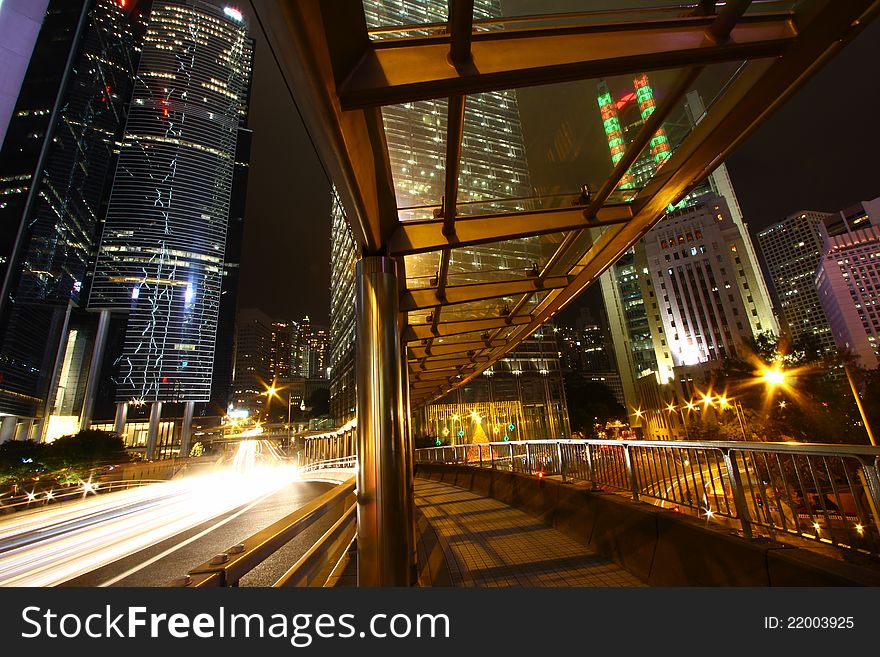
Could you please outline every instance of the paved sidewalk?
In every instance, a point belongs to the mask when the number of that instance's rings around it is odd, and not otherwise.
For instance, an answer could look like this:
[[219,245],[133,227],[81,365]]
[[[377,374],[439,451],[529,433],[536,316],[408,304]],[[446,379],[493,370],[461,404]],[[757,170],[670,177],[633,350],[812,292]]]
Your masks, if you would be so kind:
[[481,497],[467,490],[439,482],[416,478],[415,483],[415,503],[438,536],[448,565],[453,586],[474,587],[509,586],[538,587],[636,587],[645,585],[614,563],[529,515],[493,499]]

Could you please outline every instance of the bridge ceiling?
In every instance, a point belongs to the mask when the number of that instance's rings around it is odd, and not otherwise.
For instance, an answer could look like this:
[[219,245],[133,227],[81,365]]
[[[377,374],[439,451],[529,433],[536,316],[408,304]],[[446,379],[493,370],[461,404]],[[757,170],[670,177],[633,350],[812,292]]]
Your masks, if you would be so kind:
[[[685,6],[638,8],[658,2],[607,2],[608,11],[584,0],[582,12],[546,13],[556,2],[532,2],[536,13],[511,17],[486,15],[486,7],[500,4],[467,0],[448,0],[442,22],[388,25],[357,0],[286,0],[252,3],[323,162],[334,182],[361,252],[396,256],[405,268],[400,300],[410,370],[411,404],[428,402],[478,375],[558,313],[649,231],[668,209],[704,181],[729,153],[880,11],[879,0],[701,1]],[[616,155],[612,154],[618,129],[627,132]],[[695,90],[706,110],[694,112]],[[527,0],[507,4],[529,8]]]

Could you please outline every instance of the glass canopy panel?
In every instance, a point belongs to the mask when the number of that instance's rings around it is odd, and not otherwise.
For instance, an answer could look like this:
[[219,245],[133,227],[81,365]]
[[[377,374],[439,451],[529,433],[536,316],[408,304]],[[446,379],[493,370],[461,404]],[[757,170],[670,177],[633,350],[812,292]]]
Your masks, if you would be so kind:
[[[433,24],[445,24],[448,18],[448,2],[443,0],[368,0],[363,0],[363,6],[368,29],[374,34],[374,38],[382,38],[386,36],[411,36],[431,33],[418,28],[427,27]],[[388,29],[408,26],[417,26],[414,30],[407,32],[398,29],[392,30]]]
[[452,250],[447,278],[448,285],[455,285],[521,279],[540,272],[562,241],[564,233],[558,233],[547,235],[509,240]]
[[[464,215],[554,208],[577,204],[585,185],[593,192],[600,188],[639,131],[645,119],[664,98],[681,73],[681,69],[651,71],[648,87],[643,73],[509,90],[501,94],[476,94],[467,96],[457,214]],[[641,165],[626,177],[607,202],[630,202],[655,169]],[[717,84],[723,84],[728,78],[724,77]]]
[[[699,8],[701,3],[694,0],[680,3],[658,0],[475,0],[474,16],[476,29],[503,29],[543,27],[575,24],[630,23],[692,16]],[[753,0],[746,15],[789,13],[799,4],[800,0]],[[719,3],[716,13],[724,7]]]
[[457,321],[473,319],[484,319],[502,317],[502,310],[505,306],[512,308],[520,296],[515,294],[514,296],[504,297],[474,302],[470,302],[445,306],[442,308],[441,316],[443,321]]
[[431,209],[422,206],[439,206],[442,201],[445,178],[445,152],[447,117],[447,99],[435,99],[382,107],[383,120],[398,208],[418,208],[414,210],[401,212],[401,219],[423,219],[434,217]]
[[441,253],[438,251],[406,256],[404,258],[406,277],[406,287],[409,289],[416,289],[436,286],[435,278],[438,273]]

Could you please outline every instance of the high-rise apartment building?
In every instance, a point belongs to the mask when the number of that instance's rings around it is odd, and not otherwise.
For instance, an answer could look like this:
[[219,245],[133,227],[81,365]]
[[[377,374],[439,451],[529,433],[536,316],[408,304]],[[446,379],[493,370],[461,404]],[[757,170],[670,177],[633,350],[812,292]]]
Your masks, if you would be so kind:
[[88,266],[94,251],[99,220],[102,215],[117,142],[122,135],[137,62],[142,25],[138,11],[149,3],[121,3],[110,0],[56,0],[50,2],[18,95],[0,157],[0,407],[5,416],[3,438],[10,438],[18,418],[24,419],[20,431],[30,431],[33,418],[41,418],[31,435],[38,439],[45,434],[45,420],[53,409],[71,316],[84,301]]
[[248,410],[255,413],[263,409],[266,404],[265,392],[273,380],[273,366],[274,324],[268,315],[257,309],[252,308],[239,310],[237,323],[235,355],[235,369],[233,383],[233,407],[237,410]]
[[847,229],[839,235],[829,235],[824,223],[820,228],[823,238],[823,255],[814,276],[819,300],[830,325],[832,335],[838,347],[853,352],[862,367],[874,368],[880,365],[880,226],[868,222],[864,227]]
[[185,402],[190,418],[194,403],[210,401],[224,274],[227,268],[226,251],[236,173],[236,154],[241,155],[241,128],[245,125],[254,48],[240,11],[196,0],[160,0],[153,4],[97,259],[89,306],[90,310],[124,314],[127,318],[115,397],[123,412],[125,403],[133,399],[152,404],[151,425],[158,422],[162,402]]
[[[459,213],[468,213],[471,204],[481,204],[484,211],[499,208],[501,199],[530,196],[531,188],[516,94],[512,89],[468,96],[465,108],[457,202]],[[437,99],[384,107],[382,113],[399,208],[441,204],[445,183],[445,157],[436,145],[446,131],[447,100]],[[450,286],[475,282],[473,272],[499,272],[500,276],[525,277],[548,257],[549,244],[537,237],[509,241],[501,245],[486,245],[452,250],[447,277]],[[512,360],[498,367],[519,371],[520,386],[513,385],[511,390],[540,392],[541,402],[528,397],[530,408],[558,415],[528,424],[535,427],[534,437],[550,437],[542,427],[553,427],[553,437],[568,437],[568,425],[555,341],[552,349],[540,352],[544,361],[552,357],[555,363],[540,367],[515,367]],[[448,7],[446,2],[367,0],[364,5],[368,26],[446,22]],[[406,276],[410,287],[435,285],[439,266],[436,254],[422,254],[405,257]],[[444,406],[476,403],[484,386],[493,387],[491,375],[476,380],[424,410],[428,418],[434,413],[457,415]],[[475,0],[472,13],[475,19],[501,16],[501,0]],[[339,380],[349,369],[337,363],[331,370],[335,381],[331,385],[337,399],[351,398]],[[467,317],[468,303],[435,310],[442,313],[442,322]],[[347,324],[336,318],[341,331],[350,331],[347,337],[332,327],[337,344],[354,343],[354,323]],[[401,211],[402,218],[424,217],[424,210]],[[349,287],[349,282],[334,272],[333,286]],[[424,323],[427,312],[413,313],[412,322]],[[344,418],[344,404],[336,404],[337,420]],[[422,421],[422,430],[431,431],[431,423]],[[504,208],[522,207],[508,201]],[[523,362],[531,362],[531,356],[523,355]],[[513,413],[515,404],[502,412]],[[479,417],[489,417],[485,408]],[[334,237],[342,244],[344,237]]]

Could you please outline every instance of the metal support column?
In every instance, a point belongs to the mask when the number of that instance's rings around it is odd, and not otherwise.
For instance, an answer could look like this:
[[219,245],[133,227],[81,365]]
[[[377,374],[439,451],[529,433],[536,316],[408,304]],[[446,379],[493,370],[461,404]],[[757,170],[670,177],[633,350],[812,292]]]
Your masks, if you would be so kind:
[[408,586],[410,577],[409,536],[413,533],[406,516],[407,478],[406,474],[405,423],[402,417],[400,332],[398,324],[398,281],[395,260],[380,256],[367,256],[358,261],[356,269],[356,356],[358,439],[357,504],[358,586]]
[[80,430],[88,429],[91,423],[97,393],[98,379],[105,349],[110,320],[110,310],[101,310],[95,341],[92,354],[86,386],[82,411],[80,418]]
[[180,450],[179,455],[184,458],[189,456],[190,446],[192,431],[192,425],[195,401],[185,402],[181,438]]
[[400,350],[401,354],[400,365],[401,369],[400,382],[400,414],[402,423],[405,464],[405,505],[404,514],[406,526],[411,530],[406,533],[409,540],[407,548],[410,556],[410,583],[416,583],[418,572],[418,558],[416,548],[416,533],[414,514],[414,450],[410,411],[409,382],[409,371],[405,343],[403,343]]
[[128,402],[121,402],[116,404],[116,412],[114,422],[114,433],[120,436],[124,434],[127,420]]
[[161,418],[162,402],[157,401],[152,404],[149,420],[149,425],[145,457],[147,460],[155,458],[155,454],[160,420]]
[[49,418],[55,409],[55,403],[58,390],[60,374],[67,348],[69,335],[68,331],[73,302],[68,302],[62,325],[60,336],[49,387],[43,406],[42,416],[39,420],[34,441],[43,443],[48,429]]
[[0,444],[14,439],[18,416],[8,415],[2,417],[2,422],[0,422]]

